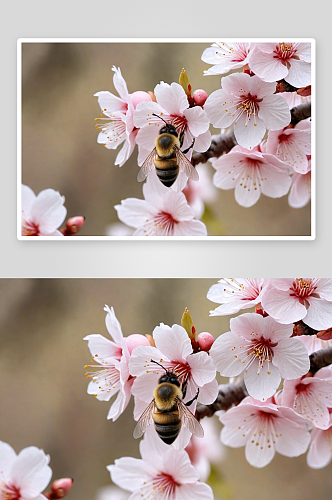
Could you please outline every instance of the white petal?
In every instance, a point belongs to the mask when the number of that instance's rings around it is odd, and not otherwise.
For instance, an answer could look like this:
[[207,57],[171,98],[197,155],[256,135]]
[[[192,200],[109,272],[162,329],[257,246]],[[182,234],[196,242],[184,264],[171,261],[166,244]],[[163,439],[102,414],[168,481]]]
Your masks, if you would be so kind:
[[213,379],[212,381],[206,384],[205,383],[203,387],[201,387],[199,392],[198,401],[203,404],[212,404],[216,399],[218,395],[219,390],[218,387],[218,383],[216,379]]
[[205,152],[210,147],[211,143],[211,137],[212,139],[211,133],[208,129],[207,131],[202,134],[201,134],[196,138],[194,146],[195,151],[201,152]]
[[[275,419],[274,421],[276,432],[279,435],[276,439],[276,451],[284,456],[295,457],[305,453],[310,442],[310,435],[305,424],[304,420],[302,425],[296,424],[286,418],[282,419]],[[284,407],[281,411],[285,416],[289,415],[290,417],[292,410]]]
[[274,395],[278,388],[281,380],[280,374],[278,369],[270,363],[264,362],[263,366],[260,370],[258,366],[258,361],[255,360],[247,369],[245,372],[244,379],[246,387],[250,396],[263,402]]
[[310,367],[308,354],[306,348],[300,340],[295,338],[288,339],[279,341],[277,346],[273,350],[274,354],[272,362],[279,370],[283,378],[292,379],[298,378],[307,373]]
[[32,206],[36,198],[35,194],[31,188],[27,186],[22,184],[22,203],[21,207],[24,214],[29,214]]
[[147,219],[151,218],[151,217],[154,212],[153,207],[149,203],[144,200],[133,198],[128,198],[121,201],[121,205],[116,205],[115,208],[118,214],[119,219],[125,224],[131,227],[137,228],[144,225]]
[[200,221],[194,220],[190,220],[192,221],[182,221],[175,225],[174,228],[174,232],[173,236],[207,236],[207,229],[204,223]]
[[191,355],[187,357],[187,361],[191,368],[191,373],[192,377],[197,384],[197,385],[201,387],[205,384],[209,383],[215,378],[216,372],[213,361],[209,355],[205,352],[202,351]]
[[230,110],[233,106],[234,97],[232,94],[220,89],[211,94],[207,99],[204,105],[204,110],[205,110],[212,125],[219,128],[225,128],[230,126],[234,122],[235,118]]
[[115,464],[107,466],[111,476],[112,481],[117,485],[122,488],[129,491],[133,491],[140,488],[145,481],[149,479],[149,475],[147,471],[147,464],[144,460],[137,459],[130,457],[123,457],[115,461]]
[[205,111],[199,106],[187,109],[184,111],[184,115],[187,120],[187,125],[191,133],[194,137],[198,137],[199,135],[204,133],[208,130],[209,126],[209,120]]
[[151,363],[151,359],[158,362],[162,362],[161,360],[164,356],[159,350],[154,347],[150,346],[140,346],[134,349],[130,357],[129,364],[129,371],[132,376],[138,376],[146,373],[147,367],[149,371],[155,371],[159,373],[162,369],[158,365],[154,365]]
[[38,194],[36,199],[31,207],[30,214],[32,219],[39,227],[40,233],[46,235],[52,232],[60,226],[66,217],[67,211],[63,205],[64,201],[64,197],[52,189],[45,189]]
[[294,173],[292,177],[292,184],[288,200],[289,205],[293,208],[301,208],[307,205],[311,198],[311,172],[307,172],[309,173],[303,175],[301,174]]
[[312,468],[317,469],[325,467],[330,463],[332,458],[332,454],[329,436],[331,435],[331,430],[325,431],[318,429],[314,429],[312,432],[312,438],[310,447],[308,453],[307,458],[307,462],[308,466]]
[[274,57],[272,53],[263,52],[258,50],[250,56],[250,67],[253,72],[265,81],[270,82],[275,82],[286,77],[288,73],[287,66],[283,65],[281,60]]
[[262,304],[265,311],[278,321],[282,323],[293,323],[305,317],[307,311],[305,306],[301,304],[297,298],[293,297],[287,292],[273,288],[266,292],[262,300]]
[[174,82],[170,85],[162,82],[156,86],[154,91],[157,101],[169,114],[181,116],[184,110],[189,107],[188,100],[184,90],[181,85]]
[[107,313],[105,319],[106,328],[116,344],[122,347],[124,346],[124,340],[121,328],[121,326],[115,315],[113,307],[110,309],[106,304],[103,310]]
[[3,474],[5,476],[9,475],[10,470],[17,456],[13,448],[8,444],[0,441],[0,470]]
[[193,483],[197,481],[199,477],[197,472],[191,463],[188,454],[183,450],[179,451],[171,448],[164,454],[163,467],[163,472],[172,476],[175,481],[180,484],[187,483]]
[[297,60],[293,59],[291,63],[291,66],[287,77],[285,77],[285,81],[296,87],[303,87],[307,86],[311,84],[311,64],[304,61]]
[[122,353],[122,349],[111,341],[99,334],[92,334],[87,336],[83,340],[88,340],[88,347],[90,351],[92,356],[98,355],[97,356],[96,362],[98,362],[98,357],[103,359],[111,357],[115,357],[120,358]]
[[153,332],[153,337],[157,347],[169,360],[186,362],[186,358],[192,353],[192,348],[190,339],[186,331],[182,326],[174,324],[171,328],[166,325],[162,324],[156,327]]
[[267,129],[272,130],[278,130],[283,128],[287,126],[290,122],[291,117],[288,104],[284,97],[276,95],[271,95],[266,97],[265,97],[259,105],[259,109],[258,116],[263,120],[265,125]]
[[204,483],[200,482],[197,482],[193,484],[184,484],[177,488],[176,493],[176,500],[213,500],[214,496],[211,487]]
[[138,376],[134,381],[132,389],[132,394],[137,398],[147,403],[151,402],[153,398],[153,392],[156,387],[161,376],[161,372],[156,372],[150,371],[144,375]]
[[236,121],[234,127],[234,133],[237,141],[239,145],[249,150],[253,148],[259,144],[262,140],[266,131],[266,127],[261,117],[254,116],[250,116],[249,121],[244,113]]
[[114,72],[113,80],[114,86],[120,96],[123,100],[127,102],[129,98],[129,95],[126,82],[122,76],[120,68],[115,68],[117,67],[113,66],[112,69]]
[[103,113],[108,116],[114,112],[127,112],[127,105],[125,101],[107,91],[100,91],[93,95],[98,97],[98,102]]
[[21,496],[31,498],[35,497],[47,487],[52,475],[52,469],[47,465],[49,462],[49,456],[47,455],[41,450],[32,446],[22,450],[13,464],[11,470],[11,479],[14,485],[20,488]]
[[247,358],[246,349],[246,343],[242,338],[238,338],[231,332],[227,332],[217,338],[212,346],[210,350],[210,355],[217,369],[221,375],[230,377],[239,375],[244,369]]

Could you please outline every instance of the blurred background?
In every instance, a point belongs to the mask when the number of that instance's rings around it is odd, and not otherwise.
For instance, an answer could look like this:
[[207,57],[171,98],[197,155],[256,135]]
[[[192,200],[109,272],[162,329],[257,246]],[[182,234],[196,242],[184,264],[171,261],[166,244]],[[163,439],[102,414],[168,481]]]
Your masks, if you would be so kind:
[[[220,76],[203,76],[203,71],[210,66],[201,61],[201,56],[208,43],[22,43],[22,181],[38,194],[42,189],[53,188],[66,197],[67,217],[83,215],[87,218],[80,235],[102,236],[106,234],[108,225],[119,222],[114,206],[129,197],[143,199],[142,184],[137,182],[137,145],[132,155],[121,169],[113,164],[120,149],[109,150],[97,143],[98,132],[95,128],[94,118],[99,117],[100,109],[94,93],[107,90],[117,95],[113,85],[112,66],[120,67],[130,93],[139,90],[152,91],[161,80],[167,83],[177,82],[182,68],[187,71],[193,90],[203,88],[208,94],[220,88]],[[288,206],[287,195],[277,200],[262,196],[252,208],[242,208],[234,200],[234,190],[223,191],[218,189],[218,197],[209,205],[207,225],[209,235],[242,236],[310,236],[310,204],[300,209],[294,209]],[[212,178],[214,170],[208,162],[208,174]],[[215,134],[221,132],[211,126],[211,132]]]
[[[40,447],[50,455],[54,478],[73,477],[75,481],[68,500],[97,499],[98,488],[112,484],[106,466],[122,456],[139,457],[138,441],[132,438],[134,426],[132,400],[126,410],[116,422],[106,421],[110,402],[102,402],[87,394],[88,381],[85,377],[84,365],[90,362],[91,356],[83,337],[96,332],[108,338],[105,322],[104,304],[113,306],[125,336],[132,333],[151,334],[154,328],[162,322],[169,325],[180,322],[184,308],[188,307],[198,333],[208,331],[216,337],[229,330],[229,317],[209,317],[209,311],[217,306],[206,298],[207,291],[218,279],[1,279],[0,284],[1,301],[0,306],[0,376],[2,381],[0,389],[1,407],[0,418],[1,440],[10,444],[17,452],[30,445]],[[307,468],[305,455],[295,459],[275,455],[273,462],[263,469],[255,469],[245,461],[244,448],[228,449],[226,459],[217,465],[218,476],[225,492],[223,498],[232,500],[295,499],[307,500],[329,498],[332,484],[331,464],[320,471]]]

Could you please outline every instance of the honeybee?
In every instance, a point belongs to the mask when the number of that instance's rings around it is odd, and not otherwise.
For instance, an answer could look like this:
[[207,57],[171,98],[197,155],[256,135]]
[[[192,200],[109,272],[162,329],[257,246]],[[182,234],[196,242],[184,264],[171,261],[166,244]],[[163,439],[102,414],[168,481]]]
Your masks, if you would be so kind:
[[199,178],[198,173],[191,163],[184,155],[193,147],[195,139],[189,148],[181,152],[180,148],[183,146],[184,132],[183,130],[179,136],[176,128],[171,124],[167,123],[164,119],[153,113],[153,115],[164,121],[165,125],[159,130],[159,134],[155,141],[155,147],[145,160],[141,167],[137,177],[138,181],[143,181],[147,177],[151,170],[155,167],[158,178],[166,187],[170,187],[174,183],[178,176],[180,170],[184,172],[190,179],[197,181]]
[[204,437],[204,432],[202,426],[187,407],[191,405],[198,397],[199,390],[194,398],[186,403],[182,401],[186,394],[186,389],[188,377],[182,385],[178,377],[174,372],[166,370],[162,365],[151,359],[151,361],[159,365],[165,370],[165,374],[159,378],[158,385],[155,389],[153,395],[153,399],[141,416],[138,421],[133,434],[135,439],[141,437],[151,423],[154,422],[155,429],[159,437],[167,444],[172,444],[179,434],[182,425],[187,428],[193,434],[199,437]]

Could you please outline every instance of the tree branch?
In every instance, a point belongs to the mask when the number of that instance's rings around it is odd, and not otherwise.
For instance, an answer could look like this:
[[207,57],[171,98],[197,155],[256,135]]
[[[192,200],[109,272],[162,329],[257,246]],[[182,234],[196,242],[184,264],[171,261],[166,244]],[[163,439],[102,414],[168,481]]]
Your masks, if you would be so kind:
[[329,347],[316,351],[309,356],[310,362],[310,371],[311,375],[313,375],[320,369],[324,367],[328,366],[332,364],[332,347]]
[[294,126],[302,120],[306,119],[310,117],[311,117],[311,101],[309,101],[295,107],[291,109],[291,120],[290,125]]

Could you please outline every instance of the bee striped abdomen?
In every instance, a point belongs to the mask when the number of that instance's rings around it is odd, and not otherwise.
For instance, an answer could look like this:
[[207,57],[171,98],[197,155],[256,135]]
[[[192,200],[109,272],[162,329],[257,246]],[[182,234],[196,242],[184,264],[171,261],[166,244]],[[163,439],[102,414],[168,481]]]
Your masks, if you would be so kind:
[[177,409],[171,412],[163,412],[158,410],[154,413],[153,417],[155,428],[158,435],[166,444],[172,444],[175,440],[179,434],[181,427],[181,422],[179,418],[179,413]]
[[155,166],[157,175],[160,180],[166,187],[170,187],[175,181],[178,175],[179,171],[179,167],[177,163],[175,155],[174,154],[174,158],[165,159],[158,156],[155,161]]

